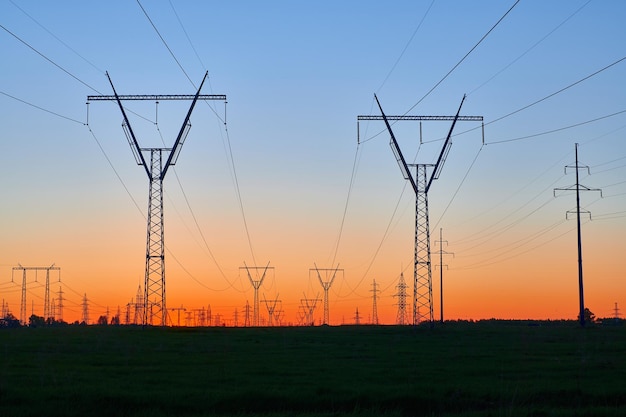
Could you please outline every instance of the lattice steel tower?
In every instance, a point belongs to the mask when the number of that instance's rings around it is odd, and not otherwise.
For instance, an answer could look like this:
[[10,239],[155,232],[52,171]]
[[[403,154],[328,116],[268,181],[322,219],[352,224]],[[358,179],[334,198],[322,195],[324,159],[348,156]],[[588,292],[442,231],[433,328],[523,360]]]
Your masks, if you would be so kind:
[[[267,270],[273,270],[274,268],[269,266],[269,262],[265,267],[256,267],[258,266],[248,267],[244,262],[244,267],[240,267],[240,269],[245,269],[250,282],[254,289],[253,319],[252,326],[259,326],[260,302],[259,303],[258,291],[262,284],[266,276]],[[253,279],[251,274],[251,270],[258,271],[263,269],[262,275],[260,279]]]
[[397,292],[393,296],[398,298],[397,306],[398,306],[396,322],[399,325],[404,325],[409,324],[409,313],[406,308],[407,304],[406,300],[408,296],[407,291],[408,287],[402,272],[401,274],[398,283],[396,286]]
[[[414,326],[427,319],[433,326],[434,322],[433,314],[432,277],[430,245],[430,236],[428,202],[428,192],[433,180],[437,179],[439,175],[451,146],[451,135],[457,120],[474,121],[483,121],[483,116],[459,116],[464,97],[455,116],[386,116],[380,104],[376,95],[374,95],[382,116],[358,116],[357,120],[384,120],[390,135],[390,145],[405,179],[409,181],[416,195],[414,266],[413,322]],[[434,121],[452,120],[452,124],[436,164],[407,164],[393,133],[389,120]],[[415,175],[412,174],[410,168],[415,168]],[[430,169],[432,174],[428,175]]]
[[[175,164],[183,144],[191,126],[189,120],[197,100],[226,100],[226,95],[199,95],[208,73],[206,73],[195,95],[118,95],[107,71],[107,76],[114,92],[114,96],[88,96],[88,101],[97,100],[113,100],[117,102],[124,119],[122,125],[138,165],[144,167],[150,183],[148,205],[146,258],[144,283],[143,312],[142,321],[144,325],[153,324],[165,326],[167,321],[165,274],[164,217],[163,208],[163,181],[170,166]],[[141,148],[131,126],[122,103],[123,100],[193,100],[172,148]],[[145,160],[148,155],[150,160]]]
[[[315,269],[310,269],[309,272],[315,271],[320,283],[324,290],[324,313],[323,324],[328,325],[329,323],[329,290],[333,283],[335,279],[337,272],[343,273],[343,269],[338,269],[339,263],[337,268],[329,269],[320,269],[315,265]],[[325,275],[325,279],[322,279],[320,272],[323,272]],[[328,275],[332,273],[331,279],[328,279]]]

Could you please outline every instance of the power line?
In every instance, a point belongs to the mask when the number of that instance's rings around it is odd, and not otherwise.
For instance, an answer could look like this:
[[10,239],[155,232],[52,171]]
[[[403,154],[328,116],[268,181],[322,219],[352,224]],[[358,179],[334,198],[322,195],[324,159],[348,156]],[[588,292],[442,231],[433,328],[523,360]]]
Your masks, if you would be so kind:
[[83,125],[85,125],[85,123],[69,117],[63,115],[47,109],[34,104],[22,99],[16,97],[7,93],[0,91],[0,94],[2,94],[13,99],[22,103],[28,105],[37,109],[51,114],[64,119]]
[[412,110],[418,105],[429,95],[457,68],[486,38],[504,19],[513,9],[519,2],[521,0],[516,0],[515,2],[504,14],[483,36],[446,74],[443,78],[439,81],[420,99],[411,107],[404,113],[407,114]]

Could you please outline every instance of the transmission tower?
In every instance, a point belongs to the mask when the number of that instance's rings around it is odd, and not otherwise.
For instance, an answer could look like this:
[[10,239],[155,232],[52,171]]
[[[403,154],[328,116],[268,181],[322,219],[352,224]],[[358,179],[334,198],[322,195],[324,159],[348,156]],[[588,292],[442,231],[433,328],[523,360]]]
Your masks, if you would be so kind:
[[407,290],[408,287],[404,278],[403,273],[401,273],[398,283],[396,286],[397,292],[393,295],[399,299],[397,305],[398,307],[396,321],[397,325],[404,325],[409,324],[409,313],[407,309],[407,303],[406,301],[408,297]]
[[134,319],[133,324],[141,324],[143,321],[145,304],[144,303],[144,293],[142,292],[141,285],[139,285],[135,299],[134,308]]
[[[146,258],[144,284],[144,302],[142,324],[151,324],[166,325],[167,319],[165,275],[164,217],[163,206],[163,181],[170,166],[175,165],[183,144],[191,127],[189,120],[192,112],[198,99],[205,100],[226,100],[226,95],[199,95],[208,73],[206,73],[195,95],[118,95],[107,71],[107,76],[111,85],[114,95],[87,96],[88,102],[94,100],[111,100],[117,102],[124,120],[122,125],[138,165],[143,165],[149,180]],[[122,100],[193,100],[172,148],[144,148],[140,147],[122,104]],[[150,157],[148,161],[146,155]]]
[[[344,270],[339,268],[339,263],[337,268],[325,269],[320,269],[314,264],[314,268],[309,270],[309,275],[313,271],[315,271],[320,283],[324,290],[324,315],[323,324],[328,325],[329,323],[329,290],[333,283],[336,277],[337,272],[341,272],[343,274]],[[324,274],[324,279],[322,278],[321,273]]]
[[[16,271],[22,271],[22,285],[20,313],[20,322],[25,325],[27,321],[27,303],[26,299],[27,285],[27,271],[35,271],[35,283],[37,280],[37,271],[46,271],[44,302],[44,309],[43,316],[45,320],[51,317],[50,308],[50,271],[60,271],[59,267],[55,267],[53,263],[50,267],[43,267],[33,266],[25,267],[18,263],[18,266],[12,268],[12,282],[13,280],[13,273]],[[59,273],[59,282],[60,280],[60,272]]]
[[306,298],[306,293],[304,296],[305,298],[301,299],[302,308],[304,313],[304,320],[306,325],[314,326],[314,311],[318,302],[322,300],[319,297],[319,292],[317,297],[313,299]]
[[172,311],[176,311],[177,313],[177,326],[180,327],[180,312],[182,311],[186,311],[186,310],[181,303],[181,305],[180,307],[172,308],[168,308]]
[[361,320],[359,312],[357,306],[354,318],[355,322],[355,325],[360,325]]
[[89,309],[88,300],[85,292],[82,303],[82,322],[86,324],[87,326],[89,323]]
[[373,295],[372,296],[373,305],[372,306],[372,324],[377,325],[379,324],[378,316],[377,311],[377,294],[380,290],[378,289],[378,285],[374,278],[372,285],[372,289],[371,291]]
[[63,320],[63,309],[64,305],[63,301],[64,301],[63,295],[64,293],[61,286],[59,286],[58,296],[57,313],[58,321],[62,322]]
[[238,310],[239,309],[235,308],[233,318],[234,327],[238,327],[238,319],[239,313],[238,315]]
[[[565,172],[566,174],[568,169],[575,169],[576,183],[572,186],[565,188],[554,188],[554,194],[556,197],[556,191],[567,191],[576,190],[576,210],[575,210],[577,221],[577,237],[578,259],[578,276],[579,298],[579,322],[581,326],[585,326],[583,278],[582,253],[581,219],[580,218],[581,212],[588,213],[591,219],[591,215],[589,211],[581,211],[580,202],[580,191],[599,191],[602,198],[602,193],[601,189],[592,189],[580,184],[579,179],[579,171],[582,169],[586,169],[589,174],[590,172],[589,167],[579,165],[578,154],[578,143],[575,143],[575,166],[565,166]],[[573,212],[568,210],[566,213],[566,218]]]
[[443,255],[452,255],[454,258],[454,253],[443,251],[443,244],[448,242],[443,240],[442,233],[442,228],[440,228],[440,237],[438,241],[435,241],[436,245],[438,243],[440,248],[439,253],[440,263],[439,261],[440,275],[440,321],[443,325],[444,321],[444,317],[443,290],[443,269],[445,265],[446,269],[448,266],[443,264]]
[[[451,146],[451,135],[457,121],[483,121],[483,116],[459,116],[464,97],[455,116],[386,116],[375,94],[376,101],[382,116],[358,116],[357,120],[384,120],[391,137],[390,142],[391,147],[405,179],[409,181],[416,195],[415,237],[414,260],[413,325],[419,324],[425,316],[432,326],[434,324],[433,313],[431,256],[430,251],[430,235],[428,205],[428,193],[433,180],[438,179],[444,163]],[[452,124],[436,164],[407,164],[393,133],[389,120],[396,121],[404,120],[419,121],[437,121],[452,120]],[[417,169],[414,177],[409,167]],[[428,176],[429,168],[432,168],[432,175]],[[427,315],[422,313],[423,309],[428,311]]]
[[246,305],[244,307],[244,327],[250,327],[250,306],[248,301],[246,301]]
[[281,300],[278,299],[278,295],[277,293],[276,299],[268,301],[267,300],[264,295],[264,300],[263,300],[266,305],[268,312],[269,319],[268,320],[268,326],[272,328],[274,320],[274,315],[276,311],[276,307],[278,306],[281,301]]
[[615,301],[614,312],[614,317],[617,321],[620,317],[620,311],[618,307],[618,303],[616,302]]
[[[244,267],[240,267],[240,270],[245,269],[250,282],[254,289],[253,321],[252,326],[259,326],[259,313],[260,315],[258,291],[264,280],[266,276],[268,269],[273,271],[274,267],[269,267],[269,263],[264,267],[259,267],[255,266],[249,267],[244,263]],[[253,279],[250,271],[255,271],[255,277],[258,279]],[[262,277],[258,278],[258,274],[261,270],[263,271],[261,276]]]

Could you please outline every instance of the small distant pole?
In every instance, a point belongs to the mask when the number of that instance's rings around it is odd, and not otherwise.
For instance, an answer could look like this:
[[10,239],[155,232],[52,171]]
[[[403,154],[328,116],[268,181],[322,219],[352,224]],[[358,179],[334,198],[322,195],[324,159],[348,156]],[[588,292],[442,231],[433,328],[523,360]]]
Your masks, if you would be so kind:
[[448,242],[443,240],[442,235],[442,228],[440,228],[440,237],[439,241],[434,242],[439,243],[440,247],[439,253],[440,257],[440,261],[439,265],[440,269],[440,321],[443,325],[444,319],[443,286],[443,269],[445,265],[446,269],[448,266],[443,264],[443,255],[452,255],[454,258],[454,253],[443,251],[443,244]]
[[[575,143],[575,166],[565,166],[565,174],[568,168],[575,170],[576,178],[576,185],[565,188],[555,188],[554,191],[556,197],[556,191],[567,191],[575,189],[576,193],[577,235],[578,259],[578,275],[579,297],[579,323],[583,328],[585,325],[585,316],[584,312],[585,308],[584,303],[583,276],[582,257],[582,248],[581,225],[580,216],[581,212],[580,201],[580,191],[599,191],[602,197],[602,193],[601,189],[592,189],[580,184],[579,179],[579,173],[580,169],[586,169],[589,174],[589,166],[583,166],[579,165],[578,154],[578,143]],[[568,211],[566,213],[566,217],[572,211]],[[586,213],[590,215],[590,211],[583,211]]]

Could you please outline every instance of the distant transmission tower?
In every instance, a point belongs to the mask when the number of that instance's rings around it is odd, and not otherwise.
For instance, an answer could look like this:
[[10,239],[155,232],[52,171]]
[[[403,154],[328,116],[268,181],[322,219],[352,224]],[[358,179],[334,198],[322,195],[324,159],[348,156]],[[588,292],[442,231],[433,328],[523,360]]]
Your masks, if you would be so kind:
[[360,315],[357,306],[354,318],[355,322],[356,325],[360,325],[361,321]]
[[375,280],[375,278],[373,281],[372,288],[371,292],[373,293],[372,298],[373,302],[372,309],[372,324],[377,325],[379,324],[378,316],[377,311],[377,293],[381,290],[378,290],[378,286]]
[[141,285],[139,285],[135,299],[134,308],[134,319],[133,324],[142,324],[144,315],[144,310],[145,306],[144,301],[144,293],[142,292]]
[[[49,285],[50,281],[50,271],[60,271],[59,267],[55,267],[53,263],[50,267],[43,267],[33,266],[25,267],[20,264],[16,267],[13,267],[12,271],[22,271],[22,291],[20,311],[20,322],[25,325],[27,321],[27,303],[26,299],[27,285],[27,271],[34,271],[35,275],[39,271],[45,271],[46,275],[44,301],[44,309],[43,316],[45,320],[51,317],[50,308],[50,289]],[[35,276],[35,281],[37,281],[37,275]],[[60,280],[60,272],[59,273],[59,282]],[[13,281],[13,274],[12,279]]]
[[615,301],[614,312],[614,317],[617,321],[620,317],[620,311],[618,307],[618,303],[616,302]]
[[250,319],[250,306],[248,301],[246,299],[246,304],[244,307],[244,327],[250,327],[251,324]]
[[88,300],[85,292],[82,303],[82,322],[83,322],[88,325],[89,323],[89,309]]
[[[253,319],[252,325],[256,327],[260,325],[259,321],[260,307],[259,299],[258,295],[258,291],[264,280],[266,276],[268,269],[273,271],[274,267],[269,267],[269,263],[264,267],[259,267],[255,266],[249,267],[244,263],[244,267],[240,267],[240,270],[245,269],[250,282],[254,289]],[[255,276],[257,279],[252,279],[251,271],[255,271]],[[262,274],[260,278],[258,278],[258,271],[263,270]]]
[[403,273],[401,273],[398,283],[396,286],[397,292],[393,296],[398,298],[396,323],[399,325],[404,325],[409,324],[409,313],[407,309],[407,303],[406,301],[408,297],[407,290],[408,287],[404,278]]
[[[148,209],[146,257],[143,301],[144,303],[142,325],[154,324],[165,326],[167,322],[165,271],[164,220],[163,203],[163,181],[170,166],[175,165],[182,146],[191,127],[189,120],[197,100],[226,100],[226,95],[199,95],[208,73],[206,73],[195,95],[118,95],[107,71],[106,74],[113,90],[114,96],[88,96],[86,100],[113,100],[117,102],[124,119],[123,128],[135,157],[137,164],[144,167],[150,183]],[[141,148],[131,126],[122,103],[123,100],[152,100],[156,101],[167,100],[193,100],[172,148]],[[149,155],[149,161],[146,160],[145,154]]]
[[264,295],[264,300],[263,300],[266,305],[268,312],[269,319],[268,326],[271,327],[274,325],[274,315],[277,310],[276,309],[279,305],[281,301],[281,300],[278,299],[278,295],[277,293],[276,299],[268,301],[266,300]]
[[309,326],[314,326],[314,311],[318,302],[322,300],[319,297],[319,292],[317,297],[313,299],[306,298],[306,293],[304,296],[305,298],[301,299],[302,308],[304,313],[304,319],[305,325]]
[[448,266],[443,264],[443,255],[452,255],[454,258],[454,253],[443,251],[443,244],[448,242],[443,240],[442,233],[442,228],[440,228],[440,237],[439,241],[434,242],[439,244],[440,248],[439,252],[440,258],[439,269],[440,267],[440,322],[444,324],[444,314],[443,291],[443,271],[445,265],[446,269]]
[[[575,145],[575,166],[565,166],[565,173],[567,173],[567,169],[574,169],[576,177],[576,184],[566,188],[554,188],[554,194],[556,197],[556,191],[567,191],[576,190],[576,204],[577,232],[578,262],[578,276],[579,298],[579,322],[581,326],[585,326],[583,278],[582,253],[582,248],[581,225],[580,216],[581,212],[588,213],[591,219],[591,215],[589,211],[581,211],[580,202],[580,191],[599,191],[602,197],[602,193],[601,189],[592,189],[580,184],[579,179],[579,171],[582,169],[586,169],[589,174],[590,172],[588,166],[583,166],[579,165],[578,154],[578,142]],[[566,219],[568,214],[573,213],[569,210],[566,214]]]
[[63,321],[63,312],[64,302],[63,304],[64,299],[63,296],[64,292],[62,290],[61,286],[59,286],[58,296],[57,313],[56,313],[58,322],[59,321]]
[[[309,274],[313,271],[315,271],[320,283],[324,290],[324,315],[323,324],[328,325],[329,323],[329,290],[333,283],[336,277],[337,272],[341,272],[343,274],[344,269],[338,269],[339,263],[337,268],[329,269],[319,269],[314,263],[315,268],[309,270]],[[324,280],[320,273],[325,275]],[[330,278],[327,277],[331,274]]]

